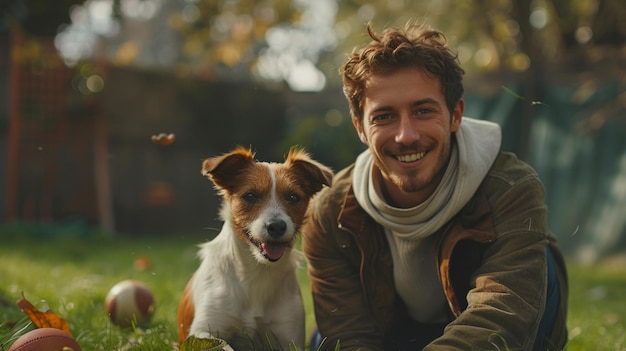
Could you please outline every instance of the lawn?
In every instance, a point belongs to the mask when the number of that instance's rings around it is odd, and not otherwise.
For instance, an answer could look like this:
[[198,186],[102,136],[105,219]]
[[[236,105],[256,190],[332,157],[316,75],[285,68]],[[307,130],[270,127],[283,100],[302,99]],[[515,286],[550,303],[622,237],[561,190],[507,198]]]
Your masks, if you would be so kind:
[[[97,235],[77,236],[61,236],[54,239],[38,236],[25,237],[2,230],[0,236],[0,297],[0,337],[0,351],[7,350],[15,337],[32,327],[15,302],[23,296],[39,308],[48,307],[68,321],[73,335],[84,350],[172,350],[177,339],[176,328],[176,313],[179,296],[188,279],[197,266],[196,245],[211,236],[213,232],[207,232],[205,237],[183,235],[153,239],[103,238]],[[593,267],[579,267],[570,265],[570,284],[571,288],[569,322],[570,340],[567,350],[626,350],[626,307],[623,302],[626,292],[626,262],[613,261]],[[104,310],[104,299],[109,289],[118,282],[126,279],[136,279],[145,283],[153,292],[156,302],[156,311],[148,330],[122,330],[111,324]],[[307,335],[313,329],[314,321],[305,270],[301,269],[300,274],[307,313]],[[133,264],[138,257],[147,257],[151,263],[147,269],[139,269]]]

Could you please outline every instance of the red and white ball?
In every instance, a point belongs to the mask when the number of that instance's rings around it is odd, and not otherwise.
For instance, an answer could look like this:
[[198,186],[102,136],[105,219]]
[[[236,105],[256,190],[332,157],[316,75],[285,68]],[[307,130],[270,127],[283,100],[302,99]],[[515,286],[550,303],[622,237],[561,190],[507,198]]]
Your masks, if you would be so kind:
[[82,351],[82,350],[78,343],[74,340],[72,336],[61,330],[53,328],[41,328],[39,329],[35,329],[23,335],[17,339],[9,349],[9,351]]
[[135,324],[140,327],[144,327],[148,326],[155,310],[155,304],[153,295],[146,285],[136,280],[124,280],[113,286],[108,293],[105,299],[105,305],[107,313],[113,323],[123,328],[131,327]]

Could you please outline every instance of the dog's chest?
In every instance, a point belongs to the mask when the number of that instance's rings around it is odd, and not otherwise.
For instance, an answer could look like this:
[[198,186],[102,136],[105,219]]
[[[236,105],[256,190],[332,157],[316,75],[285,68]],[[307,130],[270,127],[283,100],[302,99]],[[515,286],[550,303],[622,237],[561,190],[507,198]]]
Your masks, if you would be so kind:
[[238,311],[232,316],[239,321],[233,323],[240,329],[251,331],[259,335],[272,334],[280,334],[285,327],[285,320],[293,319],[293,315],[300,317],[301,302],[299,286],[296,284],[286,284],[292,279],[285,279],[278,282],[273,286],[265,286],[262,284],[240,287],[240,299],[238,297],[239,305],[234,309]]
[[276,274],[280,272],[259,272],[254,276],[250,276],[245,280],[241,280],[239,286],[241,293],[245,295],[243,301],[250,317],[255,318],[266,315],[282,304],[291,299],[294,295],[299,294],[299,286],[293,272],[282,272],[282,274]]

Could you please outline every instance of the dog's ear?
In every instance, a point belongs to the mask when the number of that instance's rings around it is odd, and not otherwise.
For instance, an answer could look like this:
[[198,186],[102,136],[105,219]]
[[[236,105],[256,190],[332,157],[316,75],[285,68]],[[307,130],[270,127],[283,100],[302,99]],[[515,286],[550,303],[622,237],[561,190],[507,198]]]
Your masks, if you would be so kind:
[[255,162],[254,158],[255,154],[249,148],[239,147],[234,150],[225,154],[204,160],[202,166],[202,174],[206,176],[215,184],[217,188],[232,191],[233,188],[236,182],[237,175]]
[[331,186],[333,177],[333,171],[328,167],[314,160],[301,148],[291,148],[287,157],[286,161],[290,168],[298,175],[297,179],[304,181],[304,184],[310,195],[313,195],[321,190],[324,185]]

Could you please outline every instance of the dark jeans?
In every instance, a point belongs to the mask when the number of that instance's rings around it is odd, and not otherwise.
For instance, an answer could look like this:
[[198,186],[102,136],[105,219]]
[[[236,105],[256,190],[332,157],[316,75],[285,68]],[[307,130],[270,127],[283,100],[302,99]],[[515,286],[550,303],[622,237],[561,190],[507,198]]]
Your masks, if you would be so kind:
[[[434,340],[442,335],[446,324],[422,324],[410,319],[400,323],[392,328],[392,334],[385,343],[385,350],[393,351],[416,350],[420,350]],[[533,350],[537,351],[546,349],[557,313],[560,302],[560,290],[553,257],[549,249],[547,249],[547,273],[548,281],[547,300],[545,310],[539,328],[535,344]],[[310,344],[310,350],[317,350],[323,339],[317,330],[313,334]]]

